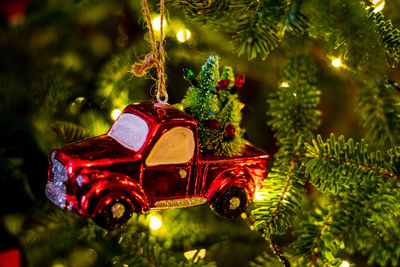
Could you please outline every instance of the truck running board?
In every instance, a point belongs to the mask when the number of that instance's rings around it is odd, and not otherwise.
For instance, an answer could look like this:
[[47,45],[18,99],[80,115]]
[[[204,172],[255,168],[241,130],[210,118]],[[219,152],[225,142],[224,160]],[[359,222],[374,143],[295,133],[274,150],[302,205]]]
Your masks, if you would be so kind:
[[207,198],[203,197],[193,197],[191,198],[187,198],[173,199],[163,200],[155,202],[155,206],[158,208],[162,209],[173,208],[182,208],[196,206],[205,204],[207,202]]

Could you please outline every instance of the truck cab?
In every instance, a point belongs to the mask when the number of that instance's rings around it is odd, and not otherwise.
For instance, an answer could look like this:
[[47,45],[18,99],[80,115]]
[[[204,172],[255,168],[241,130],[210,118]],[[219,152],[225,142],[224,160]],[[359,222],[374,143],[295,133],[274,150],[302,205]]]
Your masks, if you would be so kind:
[[51,152],[46,195],[50,200],[60,207],[90,218],[104,228],[112,230],[122,227],[134,213],[144,213],[150,210],[187,207],[206,204],[211,205],[214,211],[221,216],[230,218],[238,216],[247,206],[248,202],[254,198],[254,192],[261,184],[266,175],[268,154],[248,143],[241,157],[227,158],[204,154],[199,150],[197,124],[191,116],[169,105],[150,102],[141,102],[127,106],[106,134],[71,144],[61,149],[56,149]]

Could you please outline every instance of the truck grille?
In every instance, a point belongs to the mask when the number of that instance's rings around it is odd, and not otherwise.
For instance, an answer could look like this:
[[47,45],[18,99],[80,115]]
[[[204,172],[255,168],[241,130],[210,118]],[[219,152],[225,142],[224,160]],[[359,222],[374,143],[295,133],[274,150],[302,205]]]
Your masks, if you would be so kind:
[[45,191],[46,195],[53,203],[62,208],[66,207],[65,206],[66,194],[66,187],[65,183],[68,178],[67,171],[63,164],[55,158],[55,152],[53,151],[51,155],[51,165],[52,165],[51,169],[50,178],[47,183]]

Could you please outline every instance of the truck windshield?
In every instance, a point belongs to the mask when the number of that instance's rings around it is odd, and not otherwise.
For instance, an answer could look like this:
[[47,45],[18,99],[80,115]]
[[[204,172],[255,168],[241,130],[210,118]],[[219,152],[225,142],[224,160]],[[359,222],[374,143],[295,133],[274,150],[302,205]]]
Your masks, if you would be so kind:
[[133,114],[127,113],[123,113],[114,123],[110,130],[109,129],[108,135],[125,147],[132,150],[137,151],[142,147],[146,140],[149,130],[148,126],[145,120],[138,116]]

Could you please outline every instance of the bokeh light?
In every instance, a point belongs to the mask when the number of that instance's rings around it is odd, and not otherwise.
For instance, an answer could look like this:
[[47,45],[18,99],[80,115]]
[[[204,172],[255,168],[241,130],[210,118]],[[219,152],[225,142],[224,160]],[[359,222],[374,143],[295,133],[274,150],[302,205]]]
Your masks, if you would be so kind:
[[341,59],[340,58],[336,58],[332,60],[332,65],[337,68],[341,66],[342,62],[341,64]]
[[383,0],[373,0],[372,3],[374,7],[373,13],[374,11],[375,13],[383,10],[383,9],[385,5],[385,1]]
[[186,41],[190,38],[191,34],[189,30],[185,29],[180,29],[182,30],[179,30],[177,34],[177,38],[179,42],[184,42]]
[[161,219],[155,216],[152,216],[150,219],[150,223],[149,225],[152,230],[157,230],[162,226],[162,222]]
[[[154,30],[159,31],[160,31],[161,28],[160,27],[161,18],[162,17],[159,16],[155,17],[152,21],[152,26]],[[166,21],[164,18],[163,23],[163,27],[164,29],[166,25]]]
[[113,120],[116,120],[122,112],[120,109],[115,109],[111,112],[111,116]]

